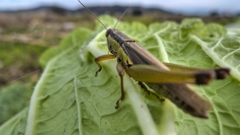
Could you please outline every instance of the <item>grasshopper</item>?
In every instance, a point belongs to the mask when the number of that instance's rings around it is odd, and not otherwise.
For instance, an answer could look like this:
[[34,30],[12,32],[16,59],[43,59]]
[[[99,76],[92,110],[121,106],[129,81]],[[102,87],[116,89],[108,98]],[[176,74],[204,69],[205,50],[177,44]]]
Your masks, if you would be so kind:
[[107,60],[117,59],[117,71],[120,78],[121,90],[121,97],[117,100],[115,108],[117,109],[119,106],[119,102],[124,99],[124,90],[123,77],[125,72],[127,74],[136,81],[137,81],[141,88],[149,93],[153,93],[154,95],[158,97],[155,93],[151,92],[147,89],[147,86],[153,90],[157,93],[163,96],[171,101],[177,106],[185,112],[194,116],[201,118],[208,118],[207,111],[211,109],[211,103],[207,100],[202,97],[189,86],[188,83],[200,85],[204,84],[208,84],[211,80],[216,79],[225,79],[229,75],[230,69],[228,68],[203,69],[187,67],[168,63],[162,63],[148,51],[135,41],[123,33],[119,30],[115,28],[117,24],[122,17],[127,11],[127,9],[121,16],[118,21],[112,29],[108,29],[82,2],[78,0],[84,8],[88,10],[105,28],[106,32],[107,43],[110,54],[103,55],[94,59],[99,68],[96,72],[95,77],[102,69],[100,62]]

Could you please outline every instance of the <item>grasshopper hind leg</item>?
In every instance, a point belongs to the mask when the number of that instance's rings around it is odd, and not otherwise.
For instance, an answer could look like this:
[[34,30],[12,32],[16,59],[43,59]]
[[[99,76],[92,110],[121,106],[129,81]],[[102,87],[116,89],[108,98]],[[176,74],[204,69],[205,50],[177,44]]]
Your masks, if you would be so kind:
[[166,100],[164,98],[160,98],[157,94],[154,93],[149,90],[148,89],[142,82],[138,82],[139,86],[149,95],[151,94],[155,96],[160,102],[164,102]]

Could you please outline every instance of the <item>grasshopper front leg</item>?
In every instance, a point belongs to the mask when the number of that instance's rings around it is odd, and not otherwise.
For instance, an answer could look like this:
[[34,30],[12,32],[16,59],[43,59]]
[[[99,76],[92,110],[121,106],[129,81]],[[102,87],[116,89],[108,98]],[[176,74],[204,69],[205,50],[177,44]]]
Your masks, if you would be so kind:
[[100,68],[96,71],[95,76],[99,75],[98,74],[102,69],[102,67],[100,63],[101,61],[110,60],[115,58],[115,56],[111,54],[105,54],[107,55],[103,55],[98,57],[94,59],[95,62],[98,66]]

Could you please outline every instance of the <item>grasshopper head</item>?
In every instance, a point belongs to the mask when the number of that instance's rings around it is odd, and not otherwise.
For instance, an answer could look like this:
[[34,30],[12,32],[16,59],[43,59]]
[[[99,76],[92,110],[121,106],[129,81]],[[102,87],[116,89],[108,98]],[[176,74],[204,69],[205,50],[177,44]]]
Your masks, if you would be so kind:
[[117,53],[120,47],[120,42],[116,39],[118,39],[118,36],[114,33],[114,29],[109,29],[106,31],[106,35],[105,33],[107,40],[108,48],[110,52],[111,53],[115,56],[117,56]]

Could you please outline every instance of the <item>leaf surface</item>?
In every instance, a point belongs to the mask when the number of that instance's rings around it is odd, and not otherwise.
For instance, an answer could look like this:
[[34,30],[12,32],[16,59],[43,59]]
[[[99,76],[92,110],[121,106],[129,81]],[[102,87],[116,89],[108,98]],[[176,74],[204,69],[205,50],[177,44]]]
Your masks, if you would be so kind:
[[[100,135],[135,134],[153,135],[164,134],[177,134],[188,135],[197,134],[201,135],[210,134],[236,134],[240,132],[240,109],[239,104],[240,100],[239,96],[240,84],[235,73],[239,73],[238,65],[239,61],[237,46],[239,45],[238,38],[227,34],[227,30],[223,27],[217,24],[205,24],[199,19],[185,19],[180,25],[173,22],[154,23],[147,27],[138,21],[131,24],[123,22],[119,23],[117,28],[141,44],[146,48],[161,61],[173,63],[188,66],[204,68],[212,68],[220,66],[229,67],[233,70],[232,76],[224,80],[212,82],[209,86],[193,86],[200,94],[208,99],[213,104],[213,109],[209,112],[210,118],[206,120],[199,119],[184,113],[168,100],[162,103],[157,100],[155,96],[146,94],[137,84],[137,83],[126,75],[124,77],[124,82],[125,98],[120,104],[120,108],[116,110],[114,105],[120,96],[120,80],[116,71],[116,60],[112,60],[101,62],[103,69],[96,78],[94,75],[98,68],[94,62],[94,58],[104,54],[108,54],[106,42],[105,31],[101,25],[97,24],[95,31],[91,31],[86,29],[77,29],[62,41],[60,46],[45,53],[41,59],[42,65],[46,67],[36,87],[32,96],[28,113],[25,112],[27,119],[25,135],[44,134],[76,134],[89,135],[102,134]],[[99,17],[107,27],[111,27],[115,25],[116,20],[108,16]],[[6,133],[6,128],[0,127],[0,133]],[[8,122],[6,125],[10,127],[15,125]],[[15,120],[15,124],[20,123]],[[22,118],[19,116],[15,118]]]

